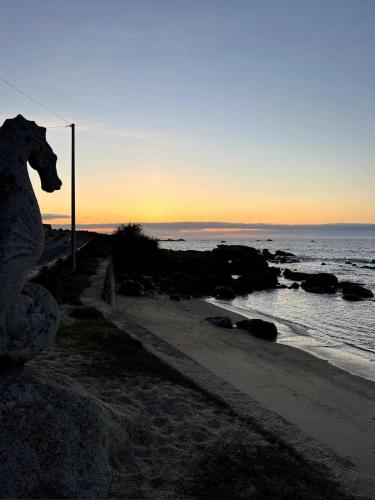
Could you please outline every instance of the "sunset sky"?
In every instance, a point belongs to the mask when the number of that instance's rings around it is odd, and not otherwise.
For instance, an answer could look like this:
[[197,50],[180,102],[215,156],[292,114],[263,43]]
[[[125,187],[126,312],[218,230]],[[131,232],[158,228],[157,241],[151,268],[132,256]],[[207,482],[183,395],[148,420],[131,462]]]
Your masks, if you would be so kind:
[[[25,1],[1,1],[0,42],[2,47],[0,76],[10,81],[77,126],[77,216],[80,223],[94,224],[133,221],[216,221],[300,224],[338,222],[375,223],[375,57],[375,2],[371,0],[282,0],[188,0],[109,0]],[[58,169],[64,185],[60,193],[42,194],[35,174],[33,181],[43,214],[69,215],[70,205],[69,128],[48,129],[48,139],[59,158]],[[65,124],[0,82],[0,107],[2,120],[20,113],[42,125],[53,126]]]

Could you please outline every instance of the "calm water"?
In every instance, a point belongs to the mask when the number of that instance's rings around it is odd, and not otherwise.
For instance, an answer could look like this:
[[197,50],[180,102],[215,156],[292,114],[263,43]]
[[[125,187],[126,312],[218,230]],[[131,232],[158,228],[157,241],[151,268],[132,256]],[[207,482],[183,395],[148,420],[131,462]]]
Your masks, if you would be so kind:
[[[318,295],[299,290],[280,289],[272,291],[255,292],[247,297],[241,297],[229,302],[210,300],[226,309],[239,312],[248,317],[262,317],[276,321],[280,332],[279,342],[289,344],[305,350],[355,374],[375,381],[375,303],[372,299],[359,302],[347,302],[341,299],[341,294],[331,295]],[[294,270],[310,272],[329,272],[335,274],[339,279],[358,282],[375,292],[375,269],[366,269],[362,267],[366,265],[375,266],[369,262],[375,258],[375,239],[318,239],[314,241],[293,239],[289,240],[277,239],[273,241],[239,240],[226,240],[226,244],[240,244],[273,251],[278,249],[293,252],[300,259],[300,263],[280,265]],[[220,241],[204,240],[194,240],[183,242],[160,242],[161,247],[184,250],[188,249],[209,250],[215,247]],[[291,281],[284,280],[288,285]]]

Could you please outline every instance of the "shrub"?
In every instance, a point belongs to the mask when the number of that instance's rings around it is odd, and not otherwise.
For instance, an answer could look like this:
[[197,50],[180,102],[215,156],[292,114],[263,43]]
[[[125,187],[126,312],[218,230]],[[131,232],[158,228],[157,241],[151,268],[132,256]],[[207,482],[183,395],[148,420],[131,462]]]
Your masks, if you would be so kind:
[[144,234],[141,224],[128,224],[119,226],[113,236],[113,258],[115,274],[117,278],[124,272],[144,270],[154,266],[159,257],[159,249],[157,240]]

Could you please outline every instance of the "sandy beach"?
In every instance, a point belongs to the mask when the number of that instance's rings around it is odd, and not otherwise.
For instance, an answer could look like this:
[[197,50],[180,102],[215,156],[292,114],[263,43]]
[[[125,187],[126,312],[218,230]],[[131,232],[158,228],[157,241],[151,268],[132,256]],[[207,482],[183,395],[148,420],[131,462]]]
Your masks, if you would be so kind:
[[310,436],[327,445],[341,456],[350,460],[364,473],[375,476],[375,383],[350,374],[301,350],[288,346],[256,339],[243,331],[216,328],[202,320],[207,316],[228,314],[233,320],[242,318],[238,314],[226,312],[214,305],[200,300],[173,302],[166,297],[140,298],[117,296],[117,309],[152,332],[259,402],[297,426]]

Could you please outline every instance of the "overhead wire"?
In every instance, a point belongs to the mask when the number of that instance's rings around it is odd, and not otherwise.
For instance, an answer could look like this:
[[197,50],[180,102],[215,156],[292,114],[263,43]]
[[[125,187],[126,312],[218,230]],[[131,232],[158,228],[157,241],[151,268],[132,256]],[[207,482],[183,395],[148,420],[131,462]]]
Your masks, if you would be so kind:
[[[64,118],[60,115],[55,112],[48,107],[43,104],[39,101],[28,94],[26,93],[15,85],[4,78],[0,76],[0,80],[11,88],[30,100],[35,104],[42,108],[46,111],[58,118],[66,123],[65,127],[70,126],[70,122],[69,122]],[[51,126],[47,128],[54,128],[63,127],[61,126]]]

